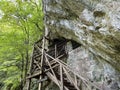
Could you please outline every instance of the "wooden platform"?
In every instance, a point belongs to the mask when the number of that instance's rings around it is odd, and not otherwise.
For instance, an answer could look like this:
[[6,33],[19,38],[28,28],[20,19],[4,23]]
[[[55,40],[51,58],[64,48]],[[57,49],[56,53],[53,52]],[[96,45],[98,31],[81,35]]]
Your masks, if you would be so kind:
[[[42,83],[46,80],[48,80],[44,78],[46,77],[53,81],[60,89],[61,90],[80,90],[80,85],[83,84],[89,89],[87,90],[91,90],[90,87],[91,86],[93,86],[99,90],[103,90],[101,88],[87,80],[81,76],[76,74],[63,60],[66,56],[67,58],[66,45],[68,41],[69,40],[54,40],[50,43],[52,43],[49,47],[47,51],[45,48],[45,42],[46,40],[43,36],[43,39],[38,42],[35,43],[31,63],[29,75],[27,78],[28,82],[28,86],[27,90],[30,90],[31,84],[31,80],[34,78],[38,79],[39,83],[39,87],[38,90],[42,90]],[[78,84],[78,81],[82,81],[80,82]]]

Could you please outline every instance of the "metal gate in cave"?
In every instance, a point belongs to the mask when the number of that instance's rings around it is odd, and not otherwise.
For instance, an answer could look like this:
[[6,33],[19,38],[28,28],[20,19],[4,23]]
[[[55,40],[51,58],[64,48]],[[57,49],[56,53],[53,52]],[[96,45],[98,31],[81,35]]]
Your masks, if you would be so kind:
[[[27,86],[27,90],[31,90],[31,83],[32,79],[36,78],[38,82],[36,83],[39,83],[38,90],[42,90],[44,81],[49,80],[53,81],[59,88],[61,90],[80,90],[81,88],[81,83],[85,85],[85,86],[89,88],[89,84],[90,85],[98,89],[98,90],[102,90],[101,89],[92,83],[88,81],[79,75],[74,72],[67,64],[64,60],[67,56],[67,52],[68,53],[66,49],[67,42],[71,41],[72,42],[73,50],[81,45],[73,41],[64,39],[63,38],[59,39],[49,40],[47,38],[43,37],[44,38],[40,40],[34,44],[33,54],[32,57],[30,65],[30,69],[29,76],[27,78],[28,81]],[[49,41],[49,45],[47,49],[46,50],[45,45],[46,41]],[[79,82],[80,81],[82,82]]]

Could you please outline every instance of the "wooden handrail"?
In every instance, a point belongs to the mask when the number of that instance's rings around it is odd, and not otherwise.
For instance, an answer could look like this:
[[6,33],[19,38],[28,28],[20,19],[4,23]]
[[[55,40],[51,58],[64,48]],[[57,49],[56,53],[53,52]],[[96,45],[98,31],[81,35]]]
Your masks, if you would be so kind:
[[52,59],[60,64],[65,68],[71,72],[82,80],[85,85],[89,87],[88,88],[90,87],[86,84],[88,83],[92,85],[90,86],[93,86],[98,89],[103,90],[101,88],[96,85],[92,83],[91,82],[80,75],[76,73],[71,69],[70,68],[68,65],[58,58],[56,58],[56,59],[46,53],[45,54]]
[[[32,60],[40,70],[41,71],[26,78],[29,79],[30,79],[38,75],[40,75],[40,78],[38,79],[42,79],[42,74],[44,73],[60,87],[60,90],[64,90],[63,89],[68,87],[64,86],[64,78],[63,80],[64,76],[63,74],[64,72],[65,76],[74,87],[75,89],[80,90],[78,86],[77,78],[78,78],[86,85],[89,90],[90,90],[90,87],[88,86],[93,86],[98,89],[103,90],[95,84],[91,82],[86,78],[85,78],[77,73],[74,73],[76,72],[72,70],[69,65],[62,61],[60,58],[64,58],[62,57],[64,56],[66,52],[64,52],[65,46],[67,41],[63,41],[59,43],[54,44],[55,47],[54,47],[48,51],[45,50],[45,45],[44,47],[45,41],[46,38],[43,37],[42,42],[43,40],[42,47],[39,47],[38,44],[40,42],[38,42],[34,44],[34,49],[35,47],[38,51],[36,52],[40,52],[40,54],[35,56],[36,57],[40,57],[40,59],[42,59],[37,62],[35,58],[32,58]],[[59,70],[60,78],[59,78],[56,76],[57,74],[55,73],[59,73],[58,72],[58,68],[60,71]],[[39,90],[42,90],[40,89],[41,85],[42,84],[39,84]],[[63,52],[61,56],[61,54],[62,50],[63,50],[64,54]],[[71,74],[74,76],[73,78],[71,75]],[[64,48],[61,50],[61,47]],[[60,51],[59,53],[57,52]],[[34,57],[33,55],[32,57]],[[57,71],[55,71],[56,69]]]

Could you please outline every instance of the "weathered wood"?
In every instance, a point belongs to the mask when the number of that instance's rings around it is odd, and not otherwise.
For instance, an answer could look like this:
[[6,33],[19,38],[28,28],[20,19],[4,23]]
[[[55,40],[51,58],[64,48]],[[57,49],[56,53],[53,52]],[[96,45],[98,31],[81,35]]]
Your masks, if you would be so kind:
[[[76,85],[74,83],[74,79],[73,81],[72,79],[68,73],[66,71],[65,69],[66,75],[70,81],[71,83],[72,81],[72,85],[73,83],[77,89],[78,90],[80,89],[76,86],[78,85]],[[61,84],[60,90],[61,89],[62,90],[63,88],[63,84],[62,86],[63,80]],[[52,57],[52,59],[56,61],[56,62],[60,62],[58,61]],[[62,67],[62,63],[59,63],[61,67]],[[60,73],[61,79],[62,81],[63,76],[62,77]],[[49,56],[49,55],[48,54],[48,56]]]
[[34,58],[34,61],[39,68],[41,70],[42,70],[42,66],[40,65],[39,64]]
[[47,80],[48,78],[46,75],[45,77],[38,81],[36,82],[39,83],[40,83]]
[[[40,63],[41,67],[40,73],[42,73],[43,62],[44,54],[45,42],[45,38],[43,37],[42,43],[43,41],[42,46],[42,50],[41,61],[41,65]],[[39,83],[39,85],[38,90],[42,90],[42,83]],[[42,79],[42,76],[40,75],[39,79]],[[41,50],[40,48],[39,50]],[[39,47],[38,46],[38,48],[39,48]]]
[[60,87],[60,83],[58,81],[54,71],[51,66],[49,61],[46,55],[45,54],[46,61],[48,64],[51,70],[53,75],[56,79],[59,84]]
[[[42,73],[40,73],[39,71],[35,73],[33,75],[29,75],[29,76],[25,78],[27,79],[34,78],[39,75],[42,75]],[[51,70],[50,67],[49,69],[47,69],[43,72],[45,73]],[[52,69],[59,66],[59,64],[57,64],[53,66]]]
[[60,65],[60,76],[61,86],[60,90],[63,90],[64,89],[63,80],[63,74],[62,65]]
[[74,73],[74,81],[76,85],[78,85],[77,78],[77,77]]
[[52,69],[59,66],[59,64],[57,64],[55,65],[50,68],[45,70],[44,73],[45,73],[51,70],[52,67]]
[[31,83],[31,79],[26,79],[29,80],[25,83],[27,83],[27,90],[30,90]]
[[26,79],[34,78],[35,77],[42,74],[43,73],[38,72],[34,74],[27,77]]
[[55,76],[53,75],[49,72],[46,73],[49,78],[54,82],[56,83],[56,86],[57,84],[60,88],[60,85],[57,79],[58,78],[53,77]]
[[[62,66],[64,67],[69,71],[73,73],[75,75],[80,79],[81,79],[83,83],[87,86],[89,86],[87,84],[88,82],[89,85],[93,86],[98,89],[100,90],[102,89],[95,84],[96,83],[91,83],[91,82],[80,75],[76,73],[71,69],[70,68],[68,65],[58,58],[56,58],[56,59],[51,56],[50,55],[46,53],[46,55],[60,64],[64,65]],[[87,83],[86,83],[86,82],[87,82]]]
[[[55,78],[50,72],[47,72],[46,75],[58,86],[60,87],[58,88],[61,88],[60,83],[60,81]],[[66,90],[70,90],[65,86],[64,85],[65,89]]]
[[[48,76],[50,80],[51,79],[60,89],[61,90],[72,90],[72,89],[76,90],[80,90],[78,86],[77,78],[79,78],[81,81],[82,82],[88,87],[89,90],[91,88],[87,85],[90,84],[90,85],[95,87],[99,89],[101,89],[83,77],[74,72],[66,63],[61,60],[61,58],[62,58],[66,55],[65,46],[67,41],[65,41],[59,42],[55,41],[52,47],[51,45],[49,51],[46,51],[45,48],[46,48],[45,45],[45,41],[46,43],[45,37],[43,37],[42,42],[42,47],[38,46],[39,42],[38,41],[36,45],[35,43],[35,50],[38,50],[36,51],[40,53],[38,53],[32,54],[36,56],[32,56],[32,60],[31,64],[33,67],[32,63],[33,64],[39,69],[39,72],[35,73],[36,72],[32,72],[35,74],[30,74],[26,79],[30,80],[35,77],[39,76],[39,86],[38,90],[42,90],[42,84],[41,80],[44,81],[43,74]],[[35,58],[39,58],[37,59]],[[29,84],[28,86],[30,86]],[[29,88],[28,90],[30,90]],[[40,61],[39,59],[40,58]],[[68,84],[65,84],[66,83]]]
[[76,85],[74,81],[70,75],[64,67],[63,68],[63,69],[66,74],[66,75],[70,81],[76,88],[78,90],[80,90],[77,85]]
[[55,43],[55,59],[57,56],[57,45]]

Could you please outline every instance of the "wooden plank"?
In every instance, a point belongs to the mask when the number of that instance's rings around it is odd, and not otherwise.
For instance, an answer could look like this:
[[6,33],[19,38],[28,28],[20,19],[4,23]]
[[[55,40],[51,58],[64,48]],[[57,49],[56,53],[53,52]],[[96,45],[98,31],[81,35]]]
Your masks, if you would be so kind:
[[[41,62],[40,66],[41,64],[41,69],[40,73],[42,73],[43,62],[44,54],[45,42],[45,38],[43,36],[42,45],[42,53],[41,58]],[[42,90],[42,83],[43,82],[39,83],[39,85],[38,90]],[[42,77],[41,74],[39,78],[41,81]],[[41,50],[40,48],[39,50]],[[38,46],[38,48],[39,48],[39,47]]]
[[63,90],[64,89],[63,80],[63,74],[62,65],[60,65],[60,76],[61,86],[60,90]]
[[[77,89],[78,90],[80,89],[77,87],[78,86],[74,84],[74,79],[73,81],[71,77],[68,73],[67,73],[65,69],[64,69],[67,75],[69,80],[73,83]],[[61,65],[64,65],[65,67],[65,65],[61,63],[57,60],[55,59],[51,56],[47,54],[48,56],[57,62]]]
[[[58,64],[55,65],[51,67],[52,69],[60,65]],[[49,69],[47,69],[43,72],[45,73],[51,70],[50,67]]]
[[50,62],[51,65],[56,63],[57,65],[57,62],[53,60],[51,61]]
[[36,73],[27,77],[26,79],[34,78],[35,77],[39,75],[41,75],[41,73],[39,72]]
[[56,82],[54,83],[60,87],[60,85],[56,77],[49,72],[46,73],[49,78],[54,82]]
[[34,61],[40,70],[42,70],[42,66],[40,65],[39,64],[35,59]]
[[80,90],[77,85],[76,85],[74,81],[70,75],[64,67],[63,68],[63,69],[66,74],[66,75],[70,81],[71,83],[72,81],[72,83],[75,87],[77,90]]
[[46,56],[45,54],[45,59],[50,68],[50,69],[52,72],[55,77],[55,75],[54,70],[53,70],[49,61],[47,57]]
[[55,59],[57,56],[57,45],[55,43]]
[[[61,64],[61,63],[62,59],[61,61],[58,57],[56,58],[55,58],[46,53],[46,57],[47,56],[60,64]],[[66,65],[63,61],[62,63],[63,64],[65,64]]]
[[28,79],[27,83],[26,81],[27,85],[27,90],[30,90],[31,83],[31,79]]
[[[68,71],[70,71],[81,79],[83,83],[86,84],[88,86],[87,83],[89,83],[91,86],[94,86],[95,88],[101,90],[101,88],[99,87],[95,83],[93,83],[83,77],[80,75],[74,72],[72,69],[70,69],[70,67],[68,65],[58,58],[57,58],[56,59],[51,56],[49,54],[46,54],[46,55],[57,62],[61,64],[66,68],[68,69]],[[87,83],[86,82],[87,82]]]
[[[59,83],[56,76],[54,71],[50,64],[50,63],[46,55],[45,56],[46,60],[45,58],[46,62],[48,62],[48,64],[50,68],[50,70],[51,70],[53,75],[56,79],[58,83]],[[60,87],[60,84],[59,85]]]
[[77,77],[74,73],[74,80],[76,85],[78,85],[77,78]]
[[40,46],[39,48],[37,44],[35,44],[35,47],[41,52],[42,52],[42,48]]
[[[60,88],[61,88],[60,83],[60,81],[55,78],[50,72],[47,72],[46,74],[56,85]],[[69,90],[65,85],[64,88],[65,86],[65,90]]]
[[38,55],[34,55],[33,58],[34,59],[41,57],[41,54],[36,54]]
[[[29,78],[33,76],[33,77],[37,75],[41,75],[41,73],[39,72],[33,75],[28,77]],[[45,73],[49,71],[50,71],[50,67],[49,69],[47,69],[43,72]],[[54,68],[60,65],[58,64],[56,64],[56,65],[52,67],[53,69]]]
[[[59,59],[59,58],[58,59],[56,54],[56,49],[55,49],[55,58],[49,55],[44,53],[44,51],[43,51],[43,54],[42,55],[44,54],[46,55],[55,61],[57,62],[65,68],[65,71],[67,69],[68,71],[71,71],[74,75],[77,75],[83,81],[83,83],[87,85],[87,83],[90,83],[91,85],[96,87],[95,85],[93,85],[93,83],[89,82],[88,80],[82,77],[83,77],[75,73],[75,72],[70,69],[70,67],[66,63],[62,62],[62,60]],[[71,82],[73,82],[74,85],[75,85],[75,87],[77,87],[77,82],[72,79],[68,72],[66,74],[67,74],[67,76]],[[57,79],[55,75],[53,75],[54,77],[51,77],[55,79],[55,82],[58,82],[58,86],[61,87],[58,80]],[[50,65],[50,70],[52,70],[53,74],[54,74],[53,68],[51,67],[50,62],[47,60],[49,65]],[[41,66],[43,61],[41,61]],[[41,60],[43,60],[42,58]],[[77,88],[79,90],[79,88]],[[44,50],[43,48],[42,49]],[[86,83],[86,82],[88,82]],[[39,48],[39,47],[38,47]],[[55,78],[56,78],[56,79]],[[75,83],[75,84],[74,83]],[[98,88],[98,87],[97,87]],[[40,90],[40,89],[39,90]]]

